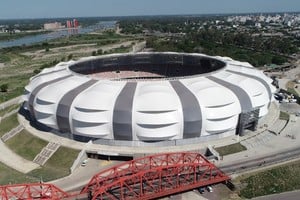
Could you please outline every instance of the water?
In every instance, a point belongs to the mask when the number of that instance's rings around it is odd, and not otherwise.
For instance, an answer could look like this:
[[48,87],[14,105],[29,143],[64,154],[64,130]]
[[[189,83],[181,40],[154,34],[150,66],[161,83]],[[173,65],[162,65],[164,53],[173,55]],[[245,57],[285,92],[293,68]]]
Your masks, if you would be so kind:
[[7,41],[1,41],[0,44],[0,48],[12,47],[17,46],[29,45],[37,43],[59,38],[74,34],[82,34],[92,32],[98,30],[109,28],[114,28],[116,24],[116,21],[102,21],[94,25],[88,27],[75,29],[68,29],[50,32],[51,33],[42,34],[31,36],[26,36],[18,39]]

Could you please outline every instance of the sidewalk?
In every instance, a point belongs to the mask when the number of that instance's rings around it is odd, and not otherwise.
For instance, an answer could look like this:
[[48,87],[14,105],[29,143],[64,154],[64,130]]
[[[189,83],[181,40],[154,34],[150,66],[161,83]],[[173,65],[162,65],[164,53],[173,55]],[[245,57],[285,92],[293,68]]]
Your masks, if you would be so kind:
[[25,159],[21,157],[7,147],[0,138],[0,153],[1,151],[0,162],[1,162],[10,167],[18,171],[26,174],[27,173],[39,167],[39,165]]
[[[215,147],[233,144],[246,139],[250,137],[254,137],[267,129],[268,128],[263,126],[258,128],[257,132],[251,132],[245,136],[241,137],[237,136],[232,136],[224,138],[221,138],[217,140],[205,141],[193,144],[180,145],[176,146],[163,146],[159,147],[143,146],[114,146],[113,149],[111,145],[90,144],[87,150],[94,152],[99,152],[105,154],[117,155],[121,152],[128,155],[135,154],[139,154],[160,153],[167,152],[190,151],[197,151],[205,149],[209,145]],[[19,114],[18,117],[19,123],[23,125],[31,134],[46,141],[51,142],[58,143],[63,146],[70,148],[81,150],[86,148],[86,143],[75,141],[67,138],[61,137],[53,133],[44,131],[38,130],[30,125],[30,122],[26,120],[23,116]],[[263,123],[274,123],[280,113],[276,110],[276,105],[271,104],[270,114],[263,120]]]
[[[217,165],[219,166],[223,166],[231,164],[237,161],[241,162],[253,159],[259,158],[276,154],[280,154],[280,152],[287,151],[293,148],[295,148],[300,147],[300,131],[299,133],[300,127],[300,118],[298,119],[294,119],[294,121],[290,121],[280,135],[272,135],[270,138],[269,136],[263,141],[263,145],[262,146],[262,141],[255,142],[251,142],[253,146],[251,148],[241,152],[224,156],[222,161],[218,162]],[[294,135],[294,137],[293,138],[289,136],[290,135]],[[249,138],[249,140],[252,139],[258,139],[256,138]],[[288,133],[289,135],[287,135],[287,131]],[[246,141],[248,140],[243,140]]]
[[86,149],[86,143],[77,141],[63,137],[61,137],[53,133],[39,130],[31,126],[29,121],[26,120],[23,116],[19,114],[18,117],[19,123],[23,125],[27,131],[28,131],[33,135],[49,142],[59,143],[62,146],[79,150],[85,149],[92,152],[99,152],[103,154],[112,155],[118,155],[121,153],[126,155],[139,154],[148,154],[169,152],[188,151],[197,151],[205,149],[209,144],[214,145],[231,144],[237,142],[236,136],[232,136],[212,141],[207,141],[199,143],[183,145],[175,146],[163,146],[159,147],[151,146],[113,146],[113,149],[111,145],[90,144]]
[[4,109],[9,106],[20,103],[22,96],[18,96],[18,97],[12,99],[8,101],[4,102],[0,104],[0,110]]
[[86,166],[81,166],[74,171],[73,173],[66,177],[52,181],[49,182],[61,188],[65,191],[72,191],[80,189],[87,184],[91,180],[93,176],[102,170],[103,170],[111,166],[120,163],[117,161],[108,161],[92,159],[88,159]]
[[291,191],[275,194],[267,195],[254,198],[252,199],[255,200],[280,200],[284,199],[293,200],[298,200],[300,195],[300,190],[294,190],[296,191]]

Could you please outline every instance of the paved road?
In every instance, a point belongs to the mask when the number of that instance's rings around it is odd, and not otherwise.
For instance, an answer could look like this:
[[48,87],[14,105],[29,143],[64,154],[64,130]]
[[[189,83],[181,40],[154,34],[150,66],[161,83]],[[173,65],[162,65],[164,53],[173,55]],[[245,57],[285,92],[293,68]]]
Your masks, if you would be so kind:
[[88,159],[88,164],[84,167],[81,166],[77,169],[70,175],[66,177],[56,180],[49,182],[53,184],[54,184],[65,191],[69,191],[80,190],[87,184],[94,175],[103,170],[111,166],[119,163],[119,161],[109,161],[93,159]]
[[273,154],[271,154],[267,156],[260,157],[253,159],[228,165],[223,165],[218,166],[221,170],[229,174],[239,173],[243,172],[262,167],[275,164],[294,159],[299,158],[300,154],[300,147],[298,148],[284,151],[279,153]]
[[287,192],[286,192],[278,194],[276,194],[265,196],[255,198],[252,200],[299,200],[300,198],[300,190],[295,191]]

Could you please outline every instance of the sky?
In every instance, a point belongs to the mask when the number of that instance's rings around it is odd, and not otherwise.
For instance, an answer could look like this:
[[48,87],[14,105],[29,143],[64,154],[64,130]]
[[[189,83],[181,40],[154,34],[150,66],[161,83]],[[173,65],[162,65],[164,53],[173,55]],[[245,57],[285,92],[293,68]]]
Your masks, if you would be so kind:
[[74,17],[107,16],[125,16],[148,15],[162,15],[185,14],[218,14],[229,13],[272,12],[300,12],[300,0],[0,0],[0,19],[38,18]]

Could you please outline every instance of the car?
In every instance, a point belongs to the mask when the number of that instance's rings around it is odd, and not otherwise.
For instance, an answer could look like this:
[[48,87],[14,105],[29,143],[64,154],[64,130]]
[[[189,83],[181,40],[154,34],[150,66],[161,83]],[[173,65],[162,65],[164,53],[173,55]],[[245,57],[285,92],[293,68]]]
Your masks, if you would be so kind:
[[213,192],[213,188],[211,186],[207,186],[207,191],[209,192]]
[[81,166],[84,167],[85,167],[88,161],[88,159],[86,159],[82,161]]
[[198,190],[200,194],[203,194],[205,191],[203,187],[200,187]]

